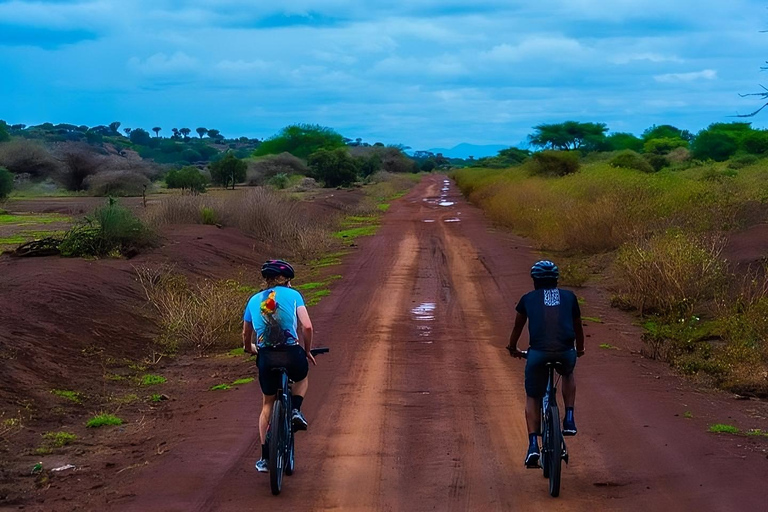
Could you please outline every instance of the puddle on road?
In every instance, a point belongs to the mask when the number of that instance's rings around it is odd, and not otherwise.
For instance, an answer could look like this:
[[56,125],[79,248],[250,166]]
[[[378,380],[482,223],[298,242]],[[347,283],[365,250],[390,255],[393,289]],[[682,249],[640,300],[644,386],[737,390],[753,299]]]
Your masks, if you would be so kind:
[[438,203],[438,205],[443,207],[447,207],[455,205],[455,202],[443,200]]
[[411,311],[416,321],[432,321],[435,319],[434,312],[436,308],[436,303],[423,303],[418,306],[412,309]]
[[461,219],[457,218],[448,218],[450,219],[445,219],[444,222],[449,223],[454,223],[461,222]]

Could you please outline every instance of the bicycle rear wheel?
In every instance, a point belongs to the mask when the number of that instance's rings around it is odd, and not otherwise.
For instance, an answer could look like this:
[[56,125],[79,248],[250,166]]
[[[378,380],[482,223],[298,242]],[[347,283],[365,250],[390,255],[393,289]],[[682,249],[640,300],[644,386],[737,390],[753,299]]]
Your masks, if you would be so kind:
[[294,447],[295,439],[295,434],[290,432],[289,437],[287,459],[285,470],[285,474],[289,476],[293,475],[295,467],[295,445]]
[[278,399],[274,404],[270,423],[269,464],[271,490],[273,495],[278,495],[281,491],[283,474],[285,469],[286,441],[287,441],[287,415],[284,402]]
[[552,497],[558,497],[560,492],[563,440],[559,417],[559,410],[555,404],[551,404],[547,413],[548,417],[548,428],[549,432],[547,449],[548,453],[546,463],[548,468],[549,488],[549,492]]

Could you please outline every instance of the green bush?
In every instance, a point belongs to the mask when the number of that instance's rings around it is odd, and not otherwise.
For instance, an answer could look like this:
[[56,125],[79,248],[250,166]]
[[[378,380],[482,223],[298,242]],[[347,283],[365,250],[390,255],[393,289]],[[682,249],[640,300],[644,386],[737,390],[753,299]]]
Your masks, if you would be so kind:
[[679,147],[688,147],[688,142],[680,138],[664,137],[660,138],[654,138],[646,141],[643,146],[643,153],[650,154],[664,155]]
[[655,173],[670,165],[669,161],[664,155],[653,153],[648,153],[643,155]]
[[738,144],[736,139],[732,135],[722,132],[708,130],[704,130],[697,136],[692,145],[693,158],[704,160],[724,161],[734,155],[738,149]]
[[207,177],[194,166],[186,166],[178,170],[172,170],[168,172],[165,178],[166,184],[168,188],[173,189],[189,190],[192,194],[205,193],[208,181]]
[[279,173],[272,177],[268,182],[269,185],[275,188],[280,190],[284,189],[289,185],[290,181],[289,176],[284,173]]
[[200,211],[201,215],[202,224],[207,225],[216,225],[218,222],[216,213],[214,209],[209,207],[202,207]]
[[14,177],[12,173],[3,167],[0,167],[0,201],[8,197],[13,189],[14,181]]
[[231,184],[233,190],[237,183],[241,183],[246,179],[247,163],[243,160],[239,159],[232,153],[227,153],[221,160],[211,163],[210,168],[211,178],[214,183],[227,187]]
[[547,150],[538,153],[534,153],[529,168],[531,174],[539,176],[564,176],[578,172],[580,166],[578,153],[567,151],[559,151]]
[[312,172],[312,177],[324,182],[326,187],[348,186],[354,182],[358,176],[358,170],[355,159],[351,156],[346,148],[339,148],[332,150],[321,149],[311,154],[308,159],[308,164]]
[[107,205],[98,209],[90,216],[67,232],[60,246],[61,255],[71,257],[94,256],[98,257],[116,253],[128,255],[138,250],[152,245],[155,239],[154,234],[133,212],[117,203],[114,199],[110,198]]
[[742,156],[733,157],[728,163],[728,168],[737,170],[755,164],[759,161],[758,157],[752,154],[740,155]]
[[625,150],[616,154],[610,161],[610,166],[637,170],[644,172],[654,172],[654,168],[650,165],[646,159],[636,152],[631,150]]

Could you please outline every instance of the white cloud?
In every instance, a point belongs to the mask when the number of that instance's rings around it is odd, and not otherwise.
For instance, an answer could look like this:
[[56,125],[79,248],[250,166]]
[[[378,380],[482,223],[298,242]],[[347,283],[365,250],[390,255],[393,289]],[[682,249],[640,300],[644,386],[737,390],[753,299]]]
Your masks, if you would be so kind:
[[643,53],[621,54],[609,58],[610,62],[617,64],[627,64],[638,61],[646,61],[654,63],[662,63],[666,62],[683,63],[684,60],[674,55],[667,55],[649,52]]
[[586,57],[590,50],[582,45],[578,40],[559,36],[552,37],[542,36],[532,36],[515,45],[504,43],[495,46],[490,50],[480,54],[481,58],[488,61],[502,63],[545,58],[556,61],[571,60]]
[[262,60],[245,61],[245,60],[225,60],[218,62],[215,66],[215,68],[222,71],[236,73],[246,73],[267,71],[271,68],[270,64]]
[[660,83],[668,83],[689,82],[705,80],[715,80],[717,77],[717,70],[706,69],[698,72],[678,73],[672,73],[657,75],[653,76],[655,80]]

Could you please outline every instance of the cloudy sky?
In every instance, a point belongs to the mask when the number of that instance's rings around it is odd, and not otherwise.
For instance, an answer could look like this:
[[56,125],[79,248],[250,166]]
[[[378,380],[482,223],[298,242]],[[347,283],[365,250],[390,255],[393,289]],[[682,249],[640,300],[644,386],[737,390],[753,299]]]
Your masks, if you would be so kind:
[[[227,136],[268,137],[287,124],[302,122],[331,126],[347,137],[408,145],[415,148],[448,147],[460,143],[520,145],[535,124],[570,120],[606,122],[611,130],[640,133],[651,124],[671,124],[694,131],[759,107],[759,100],[738,97],[768,83],[761,69],[768,55],[768,2],[761,0],[420,0],[400,1],[309,0],[274,2],[235,0],[94,0],[0,1],[0,118],[10,123],[38,124],[46,121],[93,125],[121,121],[123,127],[162,127],[167,137],[172,127],[214,127]],[[753,120],[756,127],[768,126],[767,111]]]

